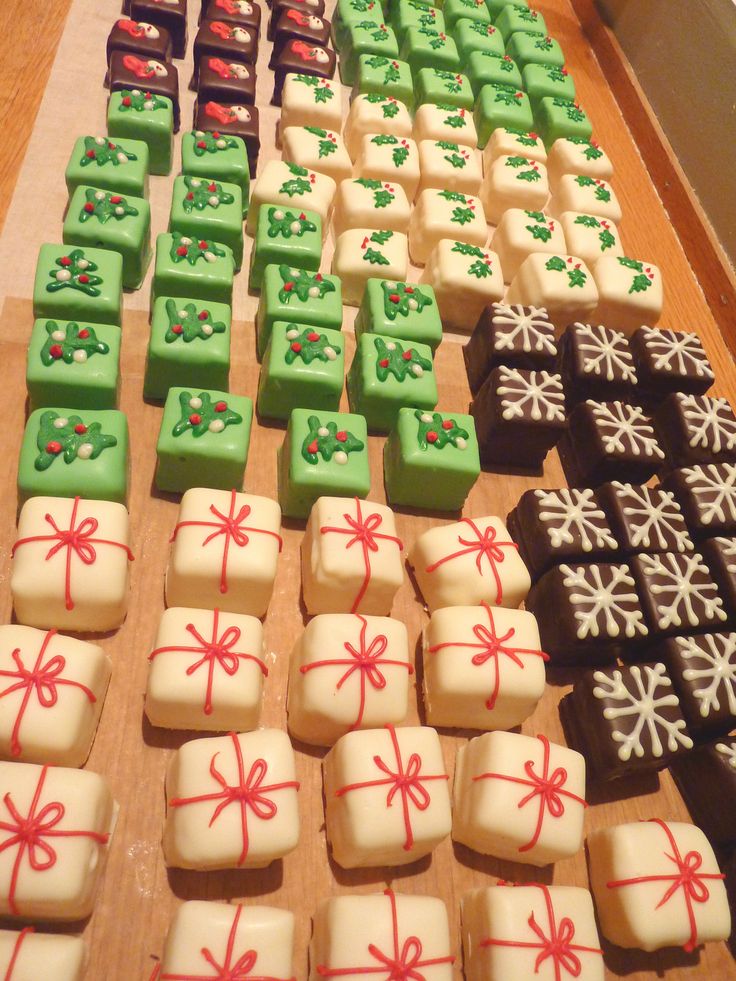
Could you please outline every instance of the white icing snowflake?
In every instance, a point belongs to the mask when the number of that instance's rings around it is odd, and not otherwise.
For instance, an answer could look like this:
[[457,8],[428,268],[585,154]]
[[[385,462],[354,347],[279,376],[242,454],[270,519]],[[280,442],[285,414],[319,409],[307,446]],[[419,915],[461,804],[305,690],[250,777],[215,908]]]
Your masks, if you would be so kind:
[[[564,586],[570,590],[569,599],[577,626],[576,635],[579,640],[589,636],[597,637],[603,634],[609,637],[617,637],[622,633],[629,639],[637,635],[646,636],[648,632],[645,625],[634,580],[627,565],[594,565],[573,567],[566,565],[560,566]],[[606,570],[608,582],[604,582],[602,570]]]
[[493,307],[493,319],[503,326],[512,328],[507,331],[496,332],[494,339],[494,350],[513,350],[517,337],[521,338],[522,350],[527,353],[534,351],[556,356],[557,352],[553,333],[545,308],[532,306],[525,308],[520,305],[510,305],[495,303]]
[[[517,418],[524,418],[527,413],[532,420],[550,422],[565,422],[565,399],[561,376],[543,371],[522,371],[512,368],[503,368],[497,392],[501,397],[502,417],[506,420]],[[502,396],[512,396],[507,399]]]
[[604,513],[598,506],[592,489],[569,490],[565,488],[552,491],[536,490],[535,494],[540,506],[539,519],[545,526],[553,549],[563,544],[571,544],[577,541],[584,552],[607,548],[617,548],[617,543],[608,529],[607,521]]
[[736,522],[736,466],[728,464],[721,465],[704,464],[682,470],[686,484],[697,499],[700,522],[705,525],[711,524],[714,520],[721,523]]
[[683,670],[683,680],[690,682],[706,681],[705,687],[693,688],[693,695],[698,700],[700,717],[707,718],[712,711],[721,711],[721,688],[727,703],[729,712],[736,717],[736,633],[728,634],[705,634],[698,638],[686,637],[675,637],[682,658],[690,665]]
[[[612,739],[620,744],[617,756],[624,762],[630,760],[632,753],[640,759],[646,754],[641,739],[642,731],[646,728],[651,744],[652,755],[660,758],[663,754],[662,734],[666,736],[668,750],[673,753],[681,746],[686,749],[692,748],[693,742],[685,730],[685,722],[681,717],[670,721],[658,710],[680,706],[676,695],[668,691],[672,683],[662,662],[651,665],[633,666],[629,669],[628,675],[633,691],[627,687],[621,670],[615,669],[611,675],[597,670],[592,677],[597,684],[593,691],[594,697],[623,703],[620,707],[608,706],[603,711],[604,719],[611,720],[632,717],[635,721],[629,734],[616,729],[612,733]],[[646,680],[642,677],[643,670]]]
[[645,347],[653,353],[653,366],[655,370],[676,371],[680,376],[694,372],[697,377],[713,379],[714,375],[699,338],[696,334],[687,332],[676,332],[671,330],[642,327],[641,329],[644,339]]
[[648,589],[654,600],[658,627],[663,630],[673,627],[689,626],[695,628],[707,620],[718,619],[722,621],[727,618],[717,588],[699,553],[688,555],[663,553],[656,555],[639,554],[639,558],[644,574],[648,580]]
[[725,567],[727,572],[732,575],[736,573],[736,538],[717,537],[712,540],[720,546],[720,551],[725,560]]
[[727,757],[728,764],[731,768],[736,769],[736,741],[728,744],[724,743],[718,743],[715,748],[718,752]]
[[573,328],[576,345],[582,356],[582,368],[584,373],[602,375],[610,382],[617,381],[638,383],[632,355],[625,336],[619,332],[608,329],[601,325],[574,323]]
[[658,445],[654,431],[648,418],[640,407],[617,401],[601,403],[589,399],[586,404],[590,406],[599,431],[605,453],[631,453],[635,455],[664,459],[664,454]]
[[687,426],[689,446],[693,448],[701,447],[716,454],[724,449],[731,450],[736,446],[736,421],[730,404],[727,399],[678,393],[677,397]]
[[654,547],[662,549],[672,549],[679,552],[692,551],[693,545],[679,507],[672,492],[613,481],[611,485],[619,498],[625,499],[621,502],[623,516],[630,518],[629,527],[631,546],[636,549]]

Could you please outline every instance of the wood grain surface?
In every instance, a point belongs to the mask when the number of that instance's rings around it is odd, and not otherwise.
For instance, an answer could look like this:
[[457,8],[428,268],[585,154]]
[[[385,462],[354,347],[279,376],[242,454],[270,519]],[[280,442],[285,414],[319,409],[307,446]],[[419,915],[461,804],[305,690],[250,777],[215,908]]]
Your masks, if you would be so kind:
[[[587,886],[585,854],[543,869],[484,858],[446,839],[430,857],[407,868],[345,872],[331,862],[324,835],[320,750],[296,745],[302,837],[296,851],[262,872],[197,873],[166,869],[159,846],[165,813],[164,776],[170,753],[193,735],[150,728],[142,712],[149,654],[161,612],[169,536],[176,521],[178,501],[154,491],[155,444],[161,417],[160,407],[144,403],[141,395],[148,327],[146,315],[127,309],[123,327],[121,408],[127,413],[131,430],[132,478],[130,504],[134,560],[129,615],[121,630],[100,640],[113,662],[113,676],[88,768],[105,774],[121,808],[95,910],[82,929],[91,953],[87,981],[146,981],[160,953],[170,918],[179,903],[188,898],[256,901],[292,909],[297,919],[294,975],[306,979],[310,917],[319,900],[340,892],[376,892],[390,883],[396,890],[441,896],[448,905],[460,979],[459,900],[465,891],[503,879]],[[614,162],[614,185],[623,205],[622,237],[628,254],[658,263],[665,278],[665,326],[698,330],[717,374],[716,392],[736,398],[736,372],[705,298],[568,0],[538,0],[552,34],[559,39],[597,137]],[[2,308],[0,413],[6,466],[0,480],[0,619],[8,623],[13,608],[7,584],[15,525],[15,467],[24,421],[24,360],[33,315],[29,299],[10,296]],[[286,727],[286,683],[289,654],[305,623],[300,604],[299,548],[305,527],[301,522],[286,522],[274,598],[264,626],[269,667],[261,723],[268,726]],[[604,942],[607,977],[647,981],[664,976],[672,981],[736,978],[734,963],[725,944],[712,944],[689,955],[677,949],[650,954],[623,951]],[[687,811],[667,772],[591,794],[585,831],[639,818],[688,819]],[[526,488],[563,485],[556,454],[551,453],[542,477],[528,478],[483,474],[468,498],[465,515],[506,514]],[[245,484],[248,492],[276,496],[276,449],[283,437],[282,426],[254,425]],[[449,337],[436,354],[441,411],[465,411],[469,401],[460,345]],[[254,356],[254,327],[251,319],[233,324],[231,390],[255,397],[259,369]],[[564,742],[556,708],[569,686],[569,678],[550,670],[544,699],[521,731]],[[407,624],[411,643],[419,646],[427,615],[408,575],[392,612]],[[425,528],[452,518],[398,514],[398,530],[407,547]],[[370,437],[371,500],[384,501],[381,464],[383,438]],[[453,773],[455,752],[471,732],[441,732],[447,772]],[[262,161],[277,155],[272,127],[262,127]],[[263,81],[270,47],[262,38],[259,73]],[[97,83],[76,97],[106,99]],[[420,708],[414,695],[407,723],[421,720]],[[347,364],[355,347],[351,331],[345,337]],[[246,292],[245,273],[236,279],[236,290]],[[540,981],[554,978],[546,966],[538,975]],[[46,37],[39,33],[37,49],[46,49]],[[110,23],[119,10],[110,2]],[[324,272],[332,251],[328,243]],[[82,30],[71,21],[67,30]]]

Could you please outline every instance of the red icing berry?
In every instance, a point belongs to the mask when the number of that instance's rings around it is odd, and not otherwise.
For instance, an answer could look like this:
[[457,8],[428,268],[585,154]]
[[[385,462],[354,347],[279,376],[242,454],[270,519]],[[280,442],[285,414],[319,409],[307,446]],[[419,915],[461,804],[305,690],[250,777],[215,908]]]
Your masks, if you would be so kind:
[[64,256],[59,259],[59,264],[62,266],[66,267],[71,265],[71,260],[68,256]]
[[182,256],[186,256],[187,254],[187,247],[182,245],[182,246],[177,247],[176,252],[177,255]]
[[402,359],[406,361],[410,361],[412,357],[412,351],[413,350],[409,349],[402,353]]
[[45,448],[47,453],[57,455],[62,452],[62,445],[57,441],[50,441]]
[[188,192],[186,196],[186,199],[189,200],[193,200],[194,196],[193,192]]
[[221,413],[227,410],[227,403],[223,401],[218,401],[214,406],[214,411],[220,413]]
[[207,310],[203,310],[198,314],[198,319],[201,321],[205,321],[207,320],[209,316],[209,312]]
[[88,149],[86,152],[86,156],[90,159],[94,159],[96,157],[96,153],[94,149]]
[[202,240],[197,244],[199,244],[199,248],[202,250],[206,250],[208,248],[208,244],[206,240]]
[[307,447],[307,451],[312,454],[316,454],[318,450],[318,444],[317,440],[313,440]]
[[122,105],[129,107],[132,103],[132,99],[128,96],[124,96],[121,101]]
[[192,426],[196,426],[200,424],[202,420],[200,414],[194,413],[189,416],[189,421]]
[[109,142],[108,140],[108,148],[111,150],[115,149],[115,145],[113,142]]
[[78,281],[83,284],[85,284],[89,282],[89,276],[83,273],[78,276]]
[[379,361],[379,366],[383,368],[387,368],[389,365],[389,359],[384,358]]
[[289,292],[293,291],[294,283],[291,281],[287,281],[284,285],[283,287],[284,291]]
[[122,201],[122,197],[118,195],[114,195],[110,197],[110,202],[114,204],[118,204]]
[[307,340],[311,342],[315,342],[319,341],[320,336],[318,332],[310,331],[307,336]]
[[196,145],[197,145],[198,148],[202,149],[206,149],[206,142],[204,141],[198,141]]
[[213,137],[213,138],[217,139],[221,136],[220,135],[219,131],[213,131],[212,135]]
[[88,213],[93,213],[94,211],[94,206],[91,202],[87,202],[84,206],[84,211]]
[[338,441],[342,443],[346,442],[348,433],[345,431],[338,431],[335,437]]
[[81,339],[86,339],[90,336],[89,331],[88,329],[84,328],[79,331],[78,337]]
[[304,212],[301,212],[299,216],[300,221],[301,220],[305,220],[306,218],[306,216]]
[[61,345],[55,344],[50,346],[49,351],[50,355],[55,359],[61,358],[63,353]]
[[447,419],[442,421],[442,428],[446,430],[449,430],[453,428],[454,424],[455,423],[451,420]]
[[400,298],[398,294],[394,293],[393,293],[389,295],[389,299],[391,303],[397,304],[400,302]]
[[436,431],[432,430],[426,434],[426,441],[429,443],[433,443],[437,441],[438,435]]
[[405,292],[409,294],[413,294],[414,293],[414,289],[411,287],[407,286],[405,289]]
[[214,182],[208,185],[208,189],[209,191],[214,192],[217,190],[216,185]]
[[294,352],[297,353],[301,352],[302,348],[302,346],[297,340],[290,345],[290,349]]
[[315,276],[315,281],[320,282],[323,280],[323,277],[321,273],[317,273]]
[[79,435],[84,435],[87,431],[87,426],[81,423],[74,426],[74,432]]
[[177,324],[172,325],[172,332],[178,335],[183,334],[183,325],[179,323],[175,323]]

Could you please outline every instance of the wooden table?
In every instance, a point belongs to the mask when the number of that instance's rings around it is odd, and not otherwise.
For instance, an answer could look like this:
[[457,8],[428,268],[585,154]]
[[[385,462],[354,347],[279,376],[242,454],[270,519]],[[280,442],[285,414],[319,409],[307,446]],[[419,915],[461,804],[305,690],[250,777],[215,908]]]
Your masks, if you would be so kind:
[[[150,728],[142,713],[149,651],[162,610],[168,538],[176,520],[177,499],[152,491],[160,408],[142,403],[141,392],[148,327],[144,314],[127,312],[124,320],[121,407],[128,415],[132,434],[132,483],[130,503],[135,560],[129,617],[122,629],[100,641],[113,660],[114,673],[89,767],[107,775],[121,809],[95,911],[83,928],[91,952],[88,981],[146,979],[161,950],[169,919],[179,902],[188,898],[257,901],[291,908],[297,916],[295,974],[306,978],[310,917],[317,902],[334,893],[379,891],[389,882],[398,890],[442,896],[448,905],[454,939],[458,939],[460,896],[469,889],[502,879],[588,885],[584,853],[544,870],[483,857],[445,840],[430,858],[406,868],[346,872],[331,863],[324,835],[320,764],[323,752],[297,745],[298,777],[300,781],[301,840],[296,852],[262,872],[196,873],[165,869],[160,848],[164,808],[163,781],[168,758],[191,734]],[[583,35],[576,10],[596,32],[601,30],[588,0],[539,0],[537,5],[566,52],[581,98],[615,167],[614,184],[623,206],[622,234],[627,253],[656,262],[665,272],[665,312],[661,325],[698,330],[717,373],[716,393],[736,397],[736,372],[707,302],[716,306],[728,274],[711,266],[707,295],[698,286],[685,251],[649,177],[599,65]],[[6,0],[1,11],[33,48],[34,67],[24,91],[16,91],[15,73],[27,59],[22,43],[7,48],[0,88],[9,115],[2,144],[0,216],[4,214],[25,143],[70,0],[45,5]],[[15,518],[14,470],[24,421],[24,357],[33,314],[28,299],[8,297],[2,315],[5,329],[0,344],[5,383],[0,390],[0,418],[4,419],[6,467],[0,481],[0,618],[7,623],[13,612],[7,582]],[[266,685],[262,725],[285,727],[287,657],[305,623],[299,605],[299,550],[304,524],[287,521],[274,598],[265,628],[270,674]],[[671,981],[710,977],[719,981],[736,976],[735,965],[725,945],[713,944],[692,954],[670,949],[655,955],[622,951],[604,943],[607,976],[649,981],[666,970]],[[594,801],[586,813],[586,830],[640,818],[688,819],[686,810],[667,772],[658,778],[642,780]],[[563,485],[556,454],[551,454],[542,478],[521,478],[484,474],[470,495],[465,514],[507,514],[525,488]],[[275,452],[284,434],[280,427],[255,425],[245,483],[248,491],[275,496]],[[449,339],[437,352],[440,410],[464,411],[469,399],[460,345]],[[231,390],[255,396],[257,378],[252,321],[234,324]],[[556,704],[569,687],[550,670],[548,689],[536,713],[521,727],[526,734],[540,732],[563,742]],[[392,612],[405,622],[418,651],[426,614],[407,577]],[[399,534],[408,545],[425,529],[448,517],[398,515]],[[369,439],[374,500],[384,500],[381,473],[382,438]],[[452,773],[456,749],[472,732],[454,732],[441,734],[448,772]],[[263,160],[275,154],[272,131],[263,133]],[[734,310],[734,295],[729,292],[719,310]],[[420,718],[415,698],[407,722],[416,723]],[[348,364],[354,348],[352,334],[345,334]],[[703,244],[703,232],[693,227],[690,241]],[[268,45],[262,41],[261,78]],[[604,31],[597,43],[611,44]],[[236,288],[245,290],[243,273]]]

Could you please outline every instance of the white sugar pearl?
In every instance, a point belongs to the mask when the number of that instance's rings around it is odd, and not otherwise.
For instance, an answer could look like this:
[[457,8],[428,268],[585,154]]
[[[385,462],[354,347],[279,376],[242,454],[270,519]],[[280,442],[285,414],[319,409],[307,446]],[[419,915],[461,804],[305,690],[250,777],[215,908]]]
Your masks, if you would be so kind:
[[141,95],[141,90],[139,89],[133,89],[132,92],[133,95],[137,96]]
[[56,272],[55,277],[57,281],[63,282],[67,282],[71,280],[72,276],[71,272],[67,268],[62,268]]
[[397,287],[397,283],[393,281],[386,281],[385,284],[386,288],[390,290],[395,290]]
[[61,330],[57,330],[52,332],[51,336],[52,340],[59,341],[64,341],[66,337],[65,332]]
[[318,286],[313,286],[309,288],[308,293],[309,297],[313,298],[317,298],[320,294],[320,290]]
[[77,265],[79,269],[84,269],[88,268],[90,262],[86,259],[82,258],[77,261]]
[[329,431],[328,429],[324,427],[320,427],[317,432],[317,435],[323,438],[328,436],[329,435]]
[[414,364],[411,368],[411,372],[417,377],[421,377],[423,374],[423,368],[418,364]]
[[290,231],[295,234],[299,233],[300,229],[301,229],[301,225],[299,221],[295,221],[290,224]]
[[181,237],[180,241],[182,245],[188,246],[192,243],[192,239],[188,237]]
[[121,152],[120,151],[117,155],[117,159],[120,164],[123,164],[129,161],[125,153]]
[[418,309],[418,304],[416,300],[412,298],[411,297],[408,301],[407,305],[409,309],[413,311]]
[[425,423],[429,423],[433,422],[433,417],[431,414],[427,413],[423,413],[420,418],[421,418],[421,421]]
[[212,263],[216,261],[216,255],[210,251],[206,251],[204,254],[204,257],[207,262]]
[[328,360],[333,361],[335,360],[337,356],[335,350],[330,347],[324,347],[324,353]]
[[218,139],[216,142],[216,147],[219,149],[224,149],[227,145],[225,140],[223,139]]
[[287,331],[286,335],[287,339],[292,340],[299,336],[299,331],[295,329],[292,329]]
[[150,100],[146,100],[143,105],[145,110],[153,110],[153,102]]
[[65,428],[68,424],[68,419],[64,417],[59,417],[53,422],[53,426],[58,429]]
[[101,190],[97,190],[99,191],[96,191],[94,196],[96,200],[100,201],[105,199],[105,192]]
[[215,208],[219,206],[219,198],[215,195],[209,196],[208,202],[211,207]]
[[106,144],[106,139],[103,137],[99,136],[95,138],[95,140],[96,144],[101,146]]
[[298,277],[300,270],[291,267],[290,274],[293,277]]
[[177,313],[178,317],[183,320],[184,319],[188,316],[188,314],[186,310],[179,310]]
[[89,459],[94,451],[94,446],[90,443],[82,443],[79,447],[77,451],[77,456],[81,459]]
[[77,363],[83,363],[87,361],[88,356],[86,351],[82,349],[77,349],[73,354],[73,360]]
[[348,454],[341,450],[334,453],[333,459],[337,464],[341,465],[345,465],[348,461]]
[[274,213],[274,217],[276,221],[281,221],[284,219],[285,215],[283,211],[281,210],[276,210]]
[[223,431],[225,427],[225,422],[221,419],[214,419],[209,423],[208,428],[209,431],[215,433]]
[[392,351],[396,350],[396,344],[392,342],[388,342],[386,345],[387,350]]
[[202,328],[202,333],[206,336],[210,336],[213,332],[213,328],[210,324],[205,324]]
[[191,409],[198,410],[202,407],[202,399],[198,397],[194,397],[189,400],[189,406]]
[[121,206],[117,206],[114,210],[115,215],[122,215],[125,213],[125,209]]
[[205,136],[205,132],[200,130],[196,130],[194,135],[198,138],[201,138]]
[[462,450],[466,449],[467,445],[466,440],[462,437],[457,437],[455,442],[457,449]]
[[201,181],[199,179],[193,178],[192,178],[190,182],[190,186],[194,187],[198,187],[201,185]]

